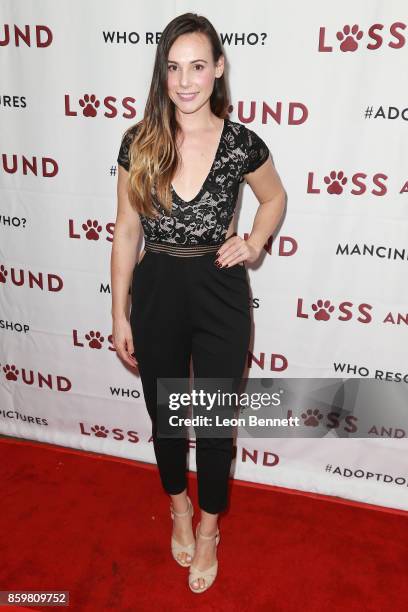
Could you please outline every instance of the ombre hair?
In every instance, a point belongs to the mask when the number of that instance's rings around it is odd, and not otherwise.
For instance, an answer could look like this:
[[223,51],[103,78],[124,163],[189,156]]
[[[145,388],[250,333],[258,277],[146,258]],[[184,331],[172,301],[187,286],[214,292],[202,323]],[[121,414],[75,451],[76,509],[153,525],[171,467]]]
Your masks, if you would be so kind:
[[[210,42],[214,64],[218,61],[223,52],[222,46],[216,30],[207,18],[193,13],[185,13],[173,19],[164,29],[157,47],[151,84],[143,119],[126,130],[125,134],[136,127],[136,132],[129,150],[130,159],[128,193],[130,203],[142,215],[149,217],[157,216],[152,199],[152,190],[154,186],[154,196],[169,214],[172,208],[171,182],[179,163],[179,153],[176,143],[176,137],[180,129],[175,116],[175,106],[167,92],[168,64],[168,54],[174,42],[180,35],[196,32],[205,34]],[[221,118],[225,118],[229,104],[223,72],[221,77],[215,79],[214,86],[210,99],[210,106],[213,113]]]

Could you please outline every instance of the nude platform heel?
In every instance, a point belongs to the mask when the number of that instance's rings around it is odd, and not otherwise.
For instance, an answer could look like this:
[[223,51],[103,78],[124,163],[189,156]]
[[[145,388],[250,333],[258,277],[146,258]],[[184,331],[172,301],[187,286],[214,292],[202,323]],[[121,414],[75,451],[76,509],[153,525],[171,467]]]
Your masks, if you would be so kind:
[[[189,586],[192,592],[197,593],[201,593],[208,589],[213,583],[216,577],[218,569],[218,559],[210,568],[204,570],[200,570],[192,565],[190,563],[189,579],[188,577]],[[218,527],[215,535],[209,536],[205,536],[201,534],[199,530],[200,522],[196,528],[196,538],[199,537],[203,539],[210,540],[215,538],[216,546],[218,546],[220,539],[220,533]],[[205,586],[201,588],[193,588],[192,583],[198,579],[201,578],[205,580]]]
[[[178,543],[172,535],[171,542],[171,549],[172,555],[175,560],[180,566],[185,567],[190,567],[191,561],[182,562],[181,560],[177,558],[177,555],[184,552],[190,556],[192,560],[195,552],[195,542],[188,545],[182,545]],[[174,511],[172,503],[170,505],[170,511],[171,517],[174,521],[174,516],[181,517],[188,515],[191,511],[191,518],[194,514],[194,509],[191,500],[187,495],[188,509],[182,513],[178,513]]]

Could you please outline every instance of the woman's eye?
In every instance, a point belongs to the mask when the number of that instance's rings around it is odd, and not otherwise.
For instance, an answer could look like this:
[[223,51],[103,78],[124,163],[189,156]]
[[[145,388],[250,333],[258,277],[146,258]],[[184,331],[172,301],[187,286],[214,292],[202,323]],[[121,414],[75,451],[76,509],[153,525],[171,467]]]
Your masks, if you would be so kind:
[[[168,68],[168,70],[171,70],[173,68],[177,69],[175,65],[169,65]],[[204,66],[202,65],[195,65],[195,68],[204,69]]]

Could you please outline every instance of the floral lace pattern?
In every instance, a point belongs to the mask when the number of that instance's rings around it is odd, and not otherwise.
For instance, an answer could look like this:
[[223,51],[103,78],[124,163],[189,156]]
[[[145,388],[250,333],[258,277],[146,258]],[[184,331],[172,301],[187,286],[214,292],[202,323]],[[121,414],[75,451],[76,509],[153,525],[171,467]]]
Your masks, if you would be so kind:
[[[261,137],[244,125],[226,118],[224,124],[218,148],[211,169],[198,194],[191,200],[187,202],[180,198],[172,187],[173,205],[170,216],[155,197],[154,188],[152,194],[153,204],[158,213],[157,219],[151,219],[139,214],[145,237],[149,242],[188,245],[219,244],[223,242],[236,207],[240,183],[244,182],[244,175],[254,171],[268,159],[270,150]],[[129,171],[129,149],[138,126],[133,126],[123,135],[117,159],[117,163]]]

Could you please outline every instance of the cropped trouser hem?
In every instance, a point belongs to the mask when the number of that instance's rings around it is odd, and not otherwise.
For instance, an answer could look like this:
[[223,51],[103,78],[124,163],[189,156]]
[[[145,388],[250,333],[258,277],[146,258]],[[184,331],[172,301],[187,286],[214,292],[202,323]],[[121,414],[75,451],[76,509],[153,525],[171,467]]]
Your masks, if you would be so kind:
[[[202,501],[204,502],[199,503],[199,508],[204,511],[210,514],[218,514],[226,510],[227,506],[226,504],[219,505],[215,504],[211,505],[206,501]],[[169,495],[177,495],[184,492],[187,488],[187,483],[181,488],[169,488],[168,486],[164,487],[165,492]]]
[[176,488],[172,488],[170,489],[167,487],[163,487],[167,494],[172,495],[177,495],[181,493],[188,488],[186,484],[181,488],[180,487]]
[[199,505],[200,509],[204,511],[209,514],[218,514],[226,510],[226,506],[216,507],[212,507],[205,505],[204,507],[201,505]]

